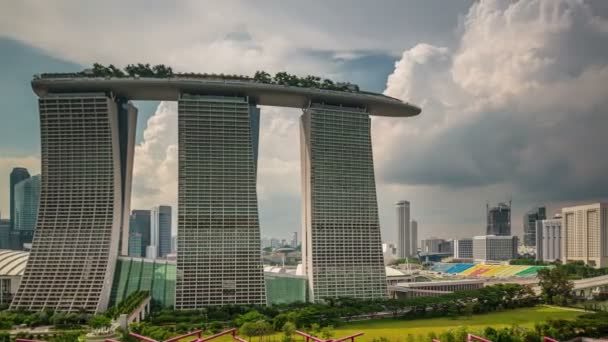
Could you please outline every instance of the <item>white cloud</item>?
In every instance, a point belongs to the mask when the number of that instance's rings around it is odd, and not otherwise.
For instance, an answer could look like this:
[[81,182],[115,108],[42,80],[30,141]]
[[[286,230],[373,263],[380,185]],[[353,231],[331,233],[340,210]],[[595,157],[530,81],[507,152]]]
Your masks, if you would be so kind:
[[[608,127],[608,118],[605,114],[608,103],[608,33],[604,28],[608,21],[595,16],[584,2],[564,0],[498,1],[477,1],[464,19],[461,36],[453,49],[421,44],[405,51],[388,81],[386,94],[422,105],[423,111],[419,118],[400,120],[379,118],[373,121],[380,183],[388,182],[414,198],[407,198],[414,202],[421,197],[424,202],[433,189],[442,189],[435,199],[436,206],[454,206],[464,212],[471,208],[471,202],[498,201],[513,196],[517,204],[515,218],[532,203],[571,200],[590,200],[608,196],[608,189],[602,186],[608,165],[605,159],[599,158],[605,148],[605,131]],[[487,190],[497,186],[502,190],[492,193]],[[460,196],[448,196],[454,191]]]

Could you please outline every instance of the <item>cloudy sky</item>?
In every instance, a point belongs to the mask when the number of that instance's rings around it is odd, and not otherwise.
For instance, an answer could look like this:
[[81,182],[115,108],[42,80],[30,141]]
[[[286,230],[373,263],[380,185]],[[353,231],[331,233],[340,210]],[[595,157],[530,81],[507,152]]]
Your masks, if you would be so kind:
[[[302,75],[313,74],[357,83],[364,89],[384,93],[422,106],[421,116],[407,119],[374,118],[372,128],[379,208],[384,241],[396,238],[393,203],[404,198],[412,203],[412,216],[419,221],[419,236],[460,237],[484,232],[484,203],[513,200],[515,233],[521,232],[522,213],[535,205],[546,204],[552,212],[566,204],[608,199],[608,1],[598,0],[513,0],[323,1],[175,1],[0,1],[0,180],[0,212],[8,217],[8,175],[13,166],[27,166],[34,174],[40,171],[39,127],[36,100],[28,84],[33,73],[79,70],[95,62],[120,66],[140,62],[169,64],[177,71],[253,74],[256,70],[285,71]],[[258,184],[262,235],[284,237],[300,229],[300,179],[298,110],[263,107]],[[163,203],[175,204],[177,187],[177,124],[176,103],[136,102],[140,110],[135,165],[133,208],[144,208]]]

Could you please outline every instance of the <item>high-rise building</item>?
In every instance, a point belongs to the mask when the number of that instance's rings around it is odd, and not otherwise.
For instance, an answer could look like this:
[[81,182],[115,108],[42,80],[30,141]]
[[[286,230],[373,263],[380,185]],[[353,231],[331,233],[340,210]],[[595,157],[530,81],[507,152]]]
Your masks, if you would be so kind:
[[497,206],[493,207],[486,206],[487,222],[487,226],[486,235],[507,236],[511,236],[511,203],[508,204],[504,203],[499,203]]
[[151,210],[142,210],[138,209],[131,212],[129,223],[129,228],[130,236],[134,236],[134,234],[139,234],[139,238],[140,240],[139,244],[141,249],[138,255],[135,250],[129,252],[129,256],[137,256],[142,257],[146,256],[146,247],[151,244]]
[[20,238],[19,245],[21,246],[26,243],[31,243],[35,229],[38,211],[40,190],[40,174],[26,179],[18,183],[14,187],[14,210],[15,216],[13,222],[13,231],[18,232]]
[[297,248],[298,244],[298,234],[297,232],[293,232],[292,236],[291,245],[292,248]]
[[418,236],[418,223],[416,220],[412,220],[410,224],[410,241],[411,245],[410,246],[410,255],[413,256],[417,256],[418,250],[418,244],[417,240]]
[[591,204],[562,208],[562,250],[564,262],[578,261],[582,261],[591,266],[596,267],[608,267],[608,203],[595,203]]
[[383,259],[376,193],[370,129],[370,117],[364,109],[316,104],[312,103],[306,108],[301,118],[301,142],[303,205],[302,257],[304,274],[308,276],[310,300],[317,301],[333,297],[379,298],[387,296],[387,284]]
[[561,247],[562,243],[561,236],[561,232],[562,218],[560,213],[552,219],[547,219],[536,221],[536,260],[550,261],[561,260]]
[[[156,257],[164,257],[171,252],[171,233],[172,209],[170,206],[160,205],[162,206],[154,207],[151,211],[151,240],[150,245],[156,247],[157,253]],[[146,256],[149,258],[152,256]]]
[[129,236],[129,240],[128,255],[132,257],[142,257],[142,234],[138,232],[132,232]]
[[15,193],[14,191],[15,185],[24,180],[30,178],[30,175],[27,169],[22,167],[13,168],[10,174],[9,192],[10,196],[9,200],[10,202],[10,210],[9,214],[10,220],[10,227],[12,231],[14,229],[15,213]]
[[514,236],[504,236],[486,235],[484,236],[477,236],[473,237],[473,257],[477,262],[496,261],[509,261],[517,256],[518,239]]
[[465,259],[473,259],[473,239],[455,239],[453,242],[454,259],[460,260]]
[[10,249],[11,245],[10,244],[10,220],[8,219],[0,219],[0,249]]
[[397,249],[399,258],[404,258],[408,257],[412,254],[411,250],[412,240],[411,242],[410,221],[410,202],[402,200],[396,203],[397,227],[397,234],[398,240]]
[[33,311],[43,310],[100,312],[105,310],[108,304],[116,260],[120,250],[127,254],[127,221],[130,203],[130,193],[136,119],[137,111],[129,102],[100,93],[79,93],[49,94],[39,97],[42,175],[39,212],[32,249],[20,286],[11,304],[11,308]]
[[538,207],[533,209],[532,209],[525,213],[523,219],[524,237],[523,242],[524,246],[531,247],[536,246],[536,222],[546,219],[546,207]]
[[197,309],[211,305],[244,304],[266,304],[263,268],[260,253],[260,233],[256,185],[259,118],[259,109],[245,97],[196,96],[183,94],[178,102],[178,160],[179,164],[178,181],[178,231],[177,276],[175,309]]

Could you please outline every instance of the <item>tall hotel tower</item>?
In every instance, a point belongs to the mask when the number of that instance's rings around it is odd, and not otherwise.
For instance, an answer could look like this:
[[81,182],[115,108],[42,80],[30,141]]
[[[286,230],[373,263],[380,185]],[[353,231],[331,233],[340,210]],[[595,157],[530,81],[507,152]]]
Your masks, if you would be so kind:
[[178,248],[176,298],[175,309],[196,309],[211,305],[244,304],[266,304],[265,287],[260,252],[260,236],[256,187],[257,154],[259,123],[259,109],[250,104],[247,97],[220,97],[187,95],[183,94],[178,103],[179,155],[178,194]]
[[117,255],[120,249],[126,255],[134,142],[137,111],[127,100],[113,98],[103,93],[75,94],[47,95],[39,99],[41,134],[42,179],[38,217],[32,248],[20,287],[11,304],[11,308],[35,311],[50,309],[58,311],[80,311],[98,312],[106,310]]
[[301,116],[301,147],[302,169],[303,213],[302,251],[303,269],[308,277],[311,301],[318,301],[331,297],[379,298],[387,295],[386,281],[381,244],[370,132],[370,117],[364,109],[311,104]]

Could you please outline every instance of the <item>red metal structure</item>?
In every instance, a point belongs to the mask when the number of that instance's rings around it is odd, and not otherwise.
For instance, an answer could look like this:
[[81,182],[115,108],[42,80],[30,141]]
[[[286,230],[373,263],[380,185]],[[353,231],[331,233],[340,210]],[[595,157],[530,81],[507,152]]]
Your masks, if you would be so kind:
[[350,340],[352,342],[354,342],[356,337],[358,337],[364,335],[362,332],[358,333],[338,339],[334,339],[324,340],[301,331],[296,330],[294,333],[301,336],[305,337],[305,341],[308,342],[342,342]]
[[545,336],[543,338],[543,342],[559,342],[558,340]]
[[[231,335],[234,340],[240,342],[248,342],[237,335],[237,328],[232,328],[213,335],[207,337],[203,337],[201,330],[194,331],[162,341],[163,342],[176,342],[184,338],[194,336],[198,337],[194,339],[189,342],[205,342],[210,341],[219,337],[226,335]],[[141,341],[148,342],[160,342],[151,338],[141,335],[134,333],[130,333],[129,335]],[[105,342],[117,342],[119,341],[107,340]]]

